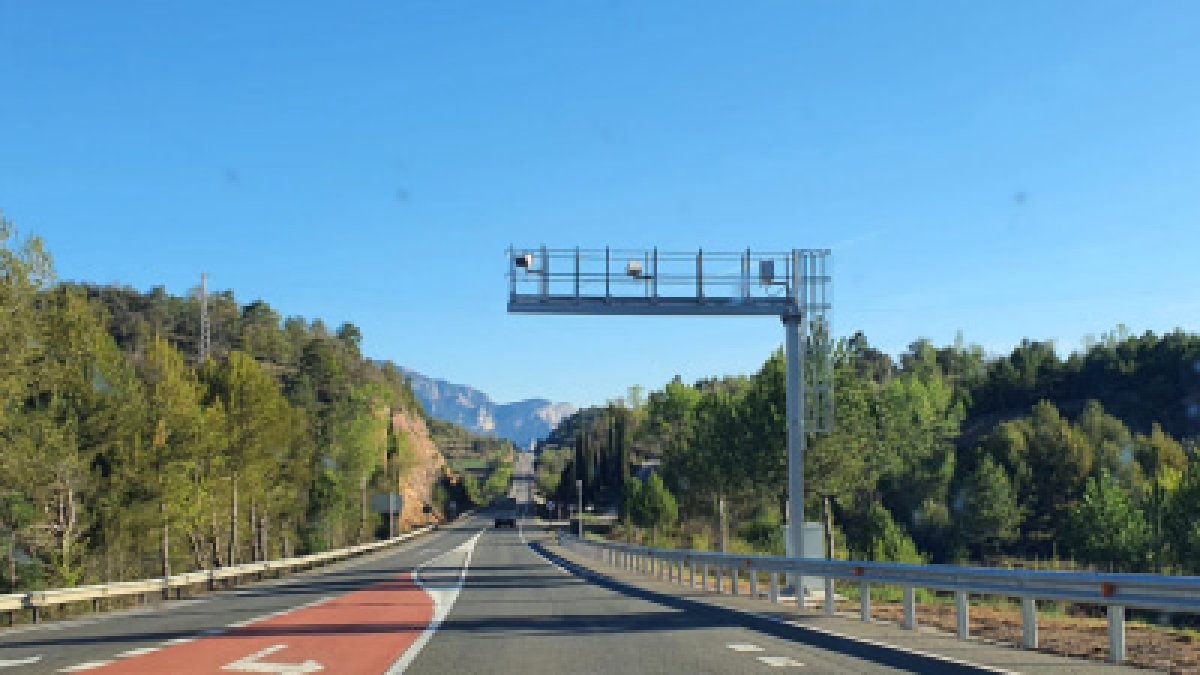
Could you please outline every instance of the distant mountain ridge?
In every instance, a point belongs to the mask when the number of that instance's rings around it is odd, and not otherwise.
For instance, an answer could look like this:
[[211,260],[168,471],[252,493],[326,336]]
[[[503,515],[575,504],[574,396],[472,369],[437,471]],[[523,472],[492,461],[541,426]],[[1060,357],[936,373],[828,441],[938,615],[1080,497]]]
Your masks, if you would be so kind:
[[577,407],[569,403],[557,403],[541,398],[530,399],[504,404],[497,404],[487,394],[468,386],[451,383],[441,379],[432,378],[413,370],[401,367],[400,371],[409,381],[410,387],[431,417],[459,425],[473,432],[512,440],[520,449],[528,448],[532,442],[546,437],[562,419],[574,413]]

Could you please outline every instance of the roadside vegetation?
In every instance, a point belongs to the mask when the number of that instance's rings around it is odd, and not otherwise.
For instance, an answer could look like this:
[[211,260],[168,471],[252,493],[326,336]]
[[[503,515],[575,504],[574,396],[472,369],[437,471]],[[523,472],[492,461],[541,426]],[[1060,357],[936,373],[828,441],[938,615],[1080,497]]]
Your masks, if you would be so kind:
[[211,356],[199,360],[199,298],[174,296],[157,287],[144,294],[129,288],[56,283],[50,257],[38,239],[20,239],[10,224],[0,218],[0,592],[139,578],[336,547],[376,537],[382,520],[367,508],[369,494],[392,491],[417,461],[407,437],[393,426],[393,414],[425,415],[397,367],[363,357],[360,330],[349,322],[332,330],[319,320],[284,318],[262,300],[240,305],[229,291],[210,296]]
[[[1134,572],[1200,573],[1200,465],[1196,453],[1200,427],[1200,336],[1181,332],[1134,335],[1119,327],[1062,358],[1051,343],[1024,341],[1008,355],[992,356],[962,340],[942,348],[920,339],[896,360],[872,347],[861,332],[837,342],[834,352],[837,422],[832,434],[810,435],[806,464],[806,519],[820,522],[828,497],[838,557],[907,562],[952,562],[1027,567],[1071,567]],[[635,387],[626,398],[573,415],[548,442],[549,458],[539,465],[539,488],[573,503],[576,478],[584,480],[585,501],[602,505],[624,505],[615,536],[701,549],[721,548],[720,503],[726,504],[726,550],[782,554],[786,470],[783,355],[777,351],[755,374],[685,383],[677,379],[646,395]],[[633,508],[651,484],[631,478],[638,472],[658,475],[679,511]],[[548,475],[561,462],[557,482]]]

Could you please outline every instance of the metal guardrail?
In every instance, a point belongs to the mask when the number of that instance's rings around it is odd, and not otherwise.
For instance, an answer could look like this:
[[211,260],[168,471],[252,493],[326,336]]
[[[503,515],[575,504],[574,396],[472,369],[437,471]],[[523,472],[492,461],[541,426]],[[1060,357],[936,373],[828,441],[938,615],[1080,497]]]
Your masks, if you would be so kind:
[[318,553],[281,559],[248,563],[149,579],[10,594],[0,594],[0,611],[32,610],[35,623],[40,620],[41,610],[48,607],[91,600],[96,608],[100,600],[159,592],[167,594],[170,590],[203,584],[212,587],[216,581],[241,577],[271,571],[287,571],[345,559],[391,546],[433,530],[433,526],[427,526],[392,538]]
[[1148,609],[1200,615],[1200,577],[1117,573],[1098,573],[1008,570],[941,565],[921,565],[737,555],[656,548],[582,539],[569,535],[560,535],[560,545],[622,569],[657,575],[661,579],[696,587],[697,576],[703,589],[709,591],[710,571],[715,577],[715,591],[723,591],[722,578],[731,579],[730,590],[737,595],[740,576],[748,576],[751,596],[759,596],[760,575],[768,575],[769,600],[779,603],[780,574],[824,578],[824,610],[827,615],[835,614],[834,580],[856,582],[860,589],[860,619],[871,620],[870,589],[872,585],[900,586],[903,591],[903,627],[914,631],[917,626],[915,588],[955,593],[957,637],[969,638],[969,601],[971,595],[989,595],[1021,599],[1022,616],[1022,645],[1033,650],[1038,646],[1036,601],[1047,600],[1106,606],[1107,612],[1110,662],[1121,663],[1125,660],[1125,608]]

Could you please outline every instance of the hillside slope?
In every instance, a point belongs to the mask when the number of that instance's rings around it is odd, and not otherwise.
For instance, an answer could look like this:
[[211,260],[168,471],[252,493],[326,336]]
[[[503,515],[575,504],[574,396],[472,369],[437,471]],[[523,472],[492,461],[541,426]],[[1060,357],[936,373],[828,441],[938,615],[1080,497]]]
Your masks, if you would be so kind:
[[405,435],[407,447],[411,450],[412,465],[399,480],[399,492],[403,497],[403,508],[400,518],[401,528],[415,527],[427,523],[430,517],[422,512],[424,505],[433,503],[432,492],[434,487],[444,470],[446,462],[432,440],[424,420],[420,415],[401,410],[394,413],[392,421],[396,432]]

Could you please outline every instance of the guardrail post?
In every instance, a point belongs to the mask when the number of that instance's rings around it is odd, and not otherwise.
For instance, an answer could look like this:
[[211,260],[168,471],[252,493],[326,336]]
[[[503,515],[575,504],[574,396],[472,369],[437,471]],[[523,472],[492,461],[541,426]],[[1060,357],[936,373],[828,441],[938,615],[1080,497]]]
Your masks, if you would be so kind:
[[836,612],[835,578],[831,577],[825,577],[825,615],[830,616],[834,616]]
[[779,600],[779,579],[778,572],[774,571],[771,571],[769,577],[769,601],[773,604],[778,604]]
[[679,585],[684,585],[684,574],[685,564],[683,560],[678,561],[677,576],[677,581]]
[[909,586],[903,588],[903,628],[910,630],[915,630],[917,626],[915,595],[915,589]]
[[715,566],[716,593],[720,594],[724,592],[723,586],[725,573],[723,566],[720,563]]
[[970,636],[969,627],[969,594],[965,591],[955,591],[956,613],[956,629],[957,637],[961,639],[966,639]]
[[731,594],[735,596],[739,595],[739,589],[740,573],[738,567],[735,565],[731,565],[730,568]]
[[869,622],[871,619],[871,608],[870,587],[868,582],[864,581],[860,583],[860,620]]
[[91,603],[92,605],[92,612],[97,614],[100,610],[100,598],[93,598]]
[[708,579],[709,571],[707,563],[703,563],[701,567],[701,590],[708,591]]
[[1125,661],[1125,607],[1120,605],[1108,605],[1109,656],[1109,663],[1120,664]]
[[40,622],[41,618],[41,614],[40,607],[36,606],[32,606],[32,623],[36,624]]
[[1021,599],[1022,619],[1022,627],[1023,647],[1030,649],[1036,649],[1038,645],[1037,609],[1035,598],[1026,597]]
[[748,570],[749,578],[749,591],[751,597],[757,599],[758,597],[758,571],[752,568]]

